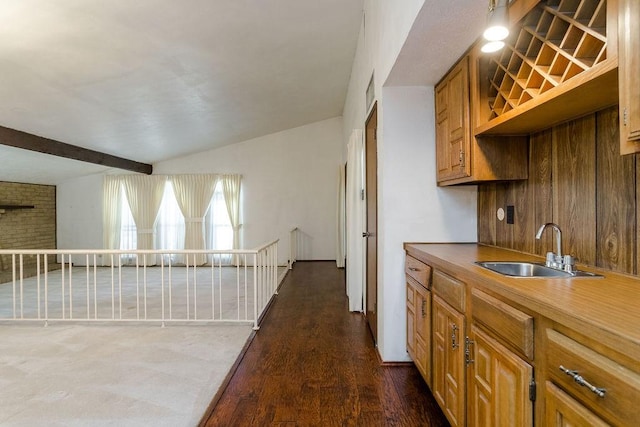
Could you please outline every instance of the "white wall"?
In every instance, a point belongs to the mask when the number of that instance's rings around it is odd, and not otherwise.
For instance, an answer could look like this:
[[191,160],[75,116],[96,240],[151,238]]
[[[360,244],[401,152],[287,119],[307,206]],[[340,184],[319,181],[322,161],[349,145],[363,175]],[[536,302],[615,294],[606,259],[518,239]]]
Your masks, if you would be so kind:
[[375,69],[375,90],[378,106],[378,348],[383,361],[407,361],[405,335],[406,322],[404,303],[406,295],[403,271],[404,255],[402,243],[406,241],[477,241],[476,187],[437,188],[435,181],[435,137],[433,87],[383,87],[424,1],[387,2],[380,0],[370,0],[365,3],[365,19],[359,40],[343,115],[344,119],[343,142],[345,147],[352,129],[363,129],[366,118],[365,93],[371,74]]
[[242,230],[244,247],[253,247],[279,237],[279,259],[282,264],[288,259],[289,243],[289,230],[296,225],[303,232],[303,244],[297,259],[304,260],[335,260],[337,190],[342,147],[341,143],[342,118],[338,117],[196,154],[154,164],[154,173],[163,174],[196,173],[239,173],[243,175],[242,187],[243,195]]
[[[335,260],[335,251],[337,190],[341,155],[342,118],[334,118],[239,143],[163,162],[154,165],[154,174],[205,173],[239,173],[243,175],[243,229],[243,247],[250,248],[279,237],[279,262],[284,264],[288,258],[290,228],[298,226],[303,234],[298,260]],[[58,247],[66,249],[75,248],[102,248],[102,174],[67,181],[58,185]]]
[[406,326],[405,302],[406,294],[404,274],[404,253],[402,246],[404,242],[445,242],[476,241],[477,229],[476,204],[477,190],[475,186],[448,188],[437,188],[435,174],[435,148],[434,95],[432,87],[384,87],[383,98],[385,114],[383,136],[378,138],[379,168],[379,257],[382,261],[379,265],[379,347],[384,360],[407,360],[405,334],[400,333]]
[[102,196],[103,174],[96,174],[73,179],[58,183],[56,191],[57,217],[57,248],[62,249],[96,249],[103,248],[102,203]]
[[[375,70],[374,82],[376,98],[380,99],[382,85],[390,72],[415,20],[418,13],[424,4],[424,0],[387,1],[383,0],[365,0],[365,10],[352,70],[347,96],[343,113],[344,120],[343,141],[348,141],[352,129],[363,129],[365,120],[365,93],[371,74]],[[378,110],[379,118],[382,111]]]

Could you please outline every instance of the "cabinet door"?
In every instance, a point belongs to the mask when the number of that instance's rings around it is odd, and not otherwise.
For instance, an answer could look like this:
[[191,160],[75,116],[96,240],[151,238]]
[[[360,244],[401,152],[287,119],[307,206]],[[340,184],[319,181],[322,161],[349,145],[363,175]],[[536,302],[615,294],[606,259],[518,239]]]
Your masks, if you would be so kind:
[[415,309],[415,362],[417,367],[421,373],[427,384],[431,387],[431,295],[430,291],[421,286],[415,289],[416,302]]
[[640,32],[640,2],[636,0],[620,0],[619,7],[619,75],[620,119],[621,154],[640,152]]
[[451,175],[451,163],[449,146],[449,142],[446,136],[448,127],[448,121],[446,117],[442,122],[438,122],[436,126],[436,145],[437,181],[439,182],[448,179]]
[[471,370],[469,393],[471,417],[470,426],[489,426],[502,427],[519,426],[531,426],[533,422],[533,405],[529,397],[529,384],[533,376],[532,367],[527,363],[474,324],[471,332],[472,361],[469,361]]
[[436,141],[437,177],[438,181],[470,176],[470,163],[468,157],[470,153],[470,132],[469,113],[470,109],[469,90],[469,76],[468,57],[465,56],[451,71],[436,89]]
[[544,425],[548,427],[562,427],[581,426],[604,427],[609,425],[567,394],[550,382],[546,382],[545,387],[545,397],[546,413]]
[[406,321],[407,321],[406,337],[407,345],[407,351],[412,360],[416,361],[415,346],[415,304],[416,298],[415,287],[407,281],[406,287],[407,295],[407,301],[406,305],[407,315]]
[[464,336],[464,316],[453,308],[434,293],[433,298],[433,342],[432,390],[436,400],[439,404],[452,426],[465,426],[465,372],[463,344]]

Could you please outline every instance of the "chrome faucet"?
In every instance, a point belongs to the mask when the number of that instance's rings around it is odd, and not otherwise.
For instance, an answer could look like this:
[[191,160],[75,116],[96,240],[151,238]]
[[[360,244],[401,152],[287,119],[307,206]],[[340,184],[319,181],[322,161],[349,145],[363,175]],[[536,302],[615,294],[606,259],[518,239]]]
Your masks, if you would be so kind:
[[535,237],[539,240],[541,238],[542,234],[546,227],[552,227],[555,232],[556,248],[557,253],[547,252],[545,265],[548,267],[566,271],[570,273],[575,273],[575,269],[574,267],[575,263],[574,258],[570,255],[562,255],[562,232],[558,225],[554,223],[545,223],[538,230]]

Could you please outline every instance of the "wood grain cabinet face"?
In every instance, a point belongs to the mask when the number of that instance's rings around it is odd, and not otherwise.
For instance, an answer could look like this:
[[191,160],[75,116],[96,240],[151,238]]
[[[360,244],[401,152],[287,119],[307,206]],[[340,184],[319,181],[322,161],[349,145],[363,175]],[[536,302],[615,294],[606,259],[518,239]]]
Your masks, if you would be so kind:
[[636,0],[619,0],[619,85],[621,154],[626,154],[640,152],[640,2]]
[[421,286],[416,288],[417,302],[415,312],[415,352],[416,356],[414,360],[418,369],[429,386],[431,386],[431,292],[425,288]]
[[474,138],[471,131],[475,124],[474,100],[480,98],[477,93],[479,57],[475,52],[463,57],[440,82],[435,89],[436,129],[436,149],[437,183],[441,186],[473,183],[489,181],[524,179],[528,177],[527,163],[528,146],[526,137],[492,137]]
[[[540,0],[517,22],[513,23],[503,49],[496,54],[485,56],[488,60],[484,65],[479,83],[483,86],[481,100],[476,103],[479,113],[474,135],[524,135],[543,130],[555,124],[574,119],[617,103],[618,36],[617,32],[617,0]],[[510,7],[519,7],[522,1],[515,1]],[[636,4],[638,0],[625,0]]]
[[464,315],[453,308],[435,293],[432,301],[433,319],[432,342],[433,350],[432,391],[436,400],[442,409],[452,426],[465,426],[465,410],[466,376],[464,356],[465,320]]
[[576,426],[605,427],[609,425],[583,405],[554,385],[550,382],[546,382],[545,387],[545,392],[546,412],[544,425],[548,427],[567,427]]
[[431,387],[431,295],[430,291],[421,285],[407,278],[407,351],[419,371],[427,384]]
[[469,166],[465,159],[469,154],[470,141],[469,102],[469,79],[468,58],[464,57],[451,71],[446,77],[436,88],[436,142],[437,176],[438,182],[463,177],[469,176]]
[[431,294],[429,290],[431,274],[431,267],[407,255],[405,265],[407,292],[407,351],[427,384],[431,387]]
[[[640,426],[640,410],[638,410],[638,397],[640,397],[640,375],[613,360],[606,355],[596,351],[588,346],[552,329],[546,329],[546,340],[547,378],[557,386],[590,411],[614,425],[629,426]],[[558,393],[553,394],[546,399],[546,405],[554,405],[553,399]]]
[[415,322],[416,318],[415,313],[415,286],[408,281],[407,282],[406,288],[407,296],[406,308],[407,316],[407,324],[406,333],[407,347],[407,351],[411,359],[415,361],[416,357],[415,352]]
[[470,338],[472,339],[469,364],[470,370],[470,383],[469,388],[470,426],[492,426],[496,427],[533,426],[533,405],[529,395],[529,385],[533,377],[533,371],[530,365],[475,325],[472,324]]
[[534,354],[534,321],[533,317],[514,308],[508,304],[491,296],[484,292],[477,289],[471,289],[472,309],[471,309],[473,320],[483,325],[497,336],[505,343],[515,349],[528,360],[533,360]]

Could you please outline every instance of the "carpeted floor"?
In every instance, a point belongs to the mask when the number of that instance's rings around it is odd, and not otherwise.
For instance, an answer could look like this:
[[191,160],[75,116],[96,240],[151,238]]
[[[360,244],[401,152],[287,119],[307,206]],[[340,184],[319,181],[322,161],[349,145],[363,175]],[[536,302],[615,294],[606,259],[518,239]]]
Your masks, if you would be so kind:
[[[251,324],[179,325],[171,324],[163,328],[156,324],[95,323],[88,325],[80,323],[52,322],[46,328],[41,321],[24,323],[9,321],[0,324],[0,425],[16,427],[40,425],[55,426],[193,426],[197,424],[252,332]],[[10,286],[0,285],[1,317],[12,319],[11,304],[6,304],[13,292]],[[280,282],[287,270],[279,269]],[[35,313],[31,304],[30,313]]]
[[[233,321],[252,320],[254,295],[253,282],[253,269],[241,267],[202,267],[197,269],[180,267],[167,268],[151,267],[145,269],[128,267],[113,271],[107,267],[90,268],[74,267],[72,276],[69,269],[50,272],[46,277],[42,275],[0,284],[0,320],[17,318],[32,319],[72,319],[106,320],[110,319],[135,320],[224,320]],[[277,271],[282,277],[286,271],[283,266]]]
[[0,426],[31,426],[38,425],[61,426],[195,426],[239,354],[251,332],[251,326],[230,325],[196,326],[133,326],[76,325],[59,323],[48,326],[0,325]]

